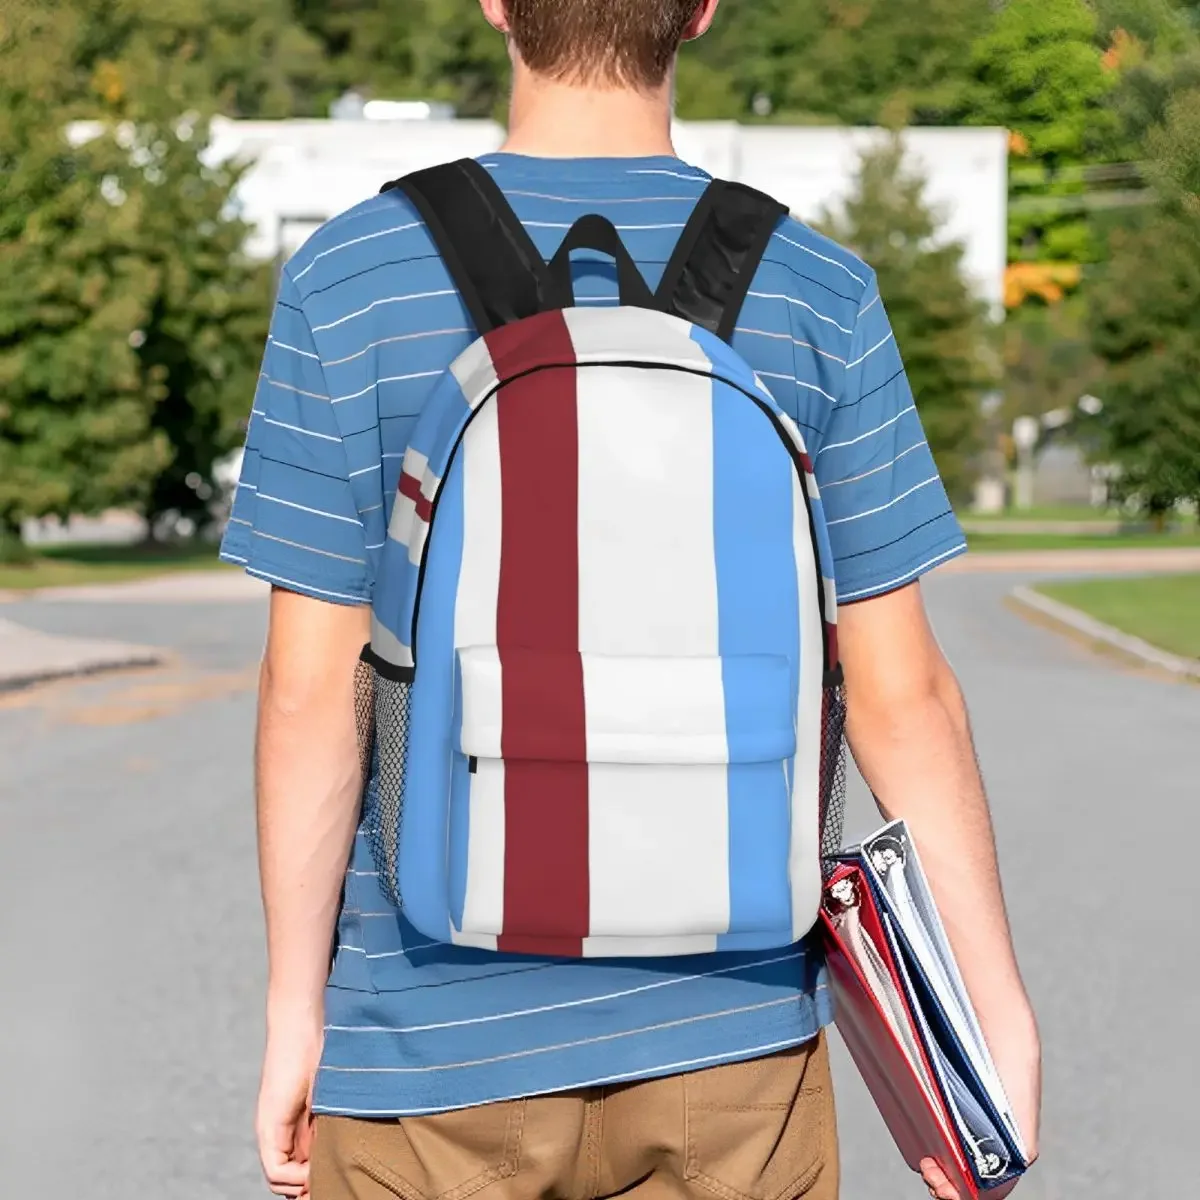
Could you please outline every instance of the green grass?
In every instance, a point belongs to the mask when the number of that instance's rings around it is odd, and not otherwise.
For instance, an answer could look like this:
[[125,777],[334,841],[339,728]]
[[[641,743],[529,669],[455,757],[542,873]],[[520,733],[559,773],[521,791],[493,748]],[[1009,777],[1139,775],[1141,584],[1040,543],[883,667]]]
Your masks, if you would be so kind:
[[1070,534],[1036,533],[968,533],[968,542],[972,551],[1007,551],[1132,548],[1200,547],[1200,532],[1191,530],[1165,533],[1074,533]]
[[166,546],[123,545],[64,545],[39,549],[28,564],[0,564],[0,590],[19,590],[125,581],[176,571],[209,569],[222,567],[217,558],[217,547],[210,543],[186,543]]
[[1187,657],[1200,658],[1200,574],[1105,579],[1040,585],[1037,590],[1050,597],[1077,608],[1102,621],[1170,652]]

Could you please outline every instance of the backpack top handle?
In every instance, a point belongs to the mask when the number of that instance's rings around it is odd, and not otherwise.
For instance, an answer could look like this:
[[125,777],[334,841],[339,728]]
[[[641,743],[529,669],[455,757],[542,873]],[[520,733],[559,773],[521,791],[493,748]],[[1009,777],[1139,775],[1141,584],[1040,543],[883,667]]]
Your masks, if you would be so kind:
[[576,306],[571,269],[571,251],[584,248],[599,251],[613,258],[617,268],[620,305],[657,309],[660,305],[620,237],[613,223],[603,216],[593,214],[582,217],[574,223],[549,265],[550,289],[548,297],[549,307],[563,309]]
[[583,217],[571,228],[551,263],[547,264],[491,174],[472,158],[419,171],[385,185],[382,191],[398,190],[407,195],[425,224],[480,335],[547,310],[572,307],[575,303],[569,259],[573,249],[592,248],[616,260],[621,304],[670,312],[731,342],[742,307],[770,240],[789,209],[769,196],[742,184],[713,180],[700,199],[668,263],[657,293],[652,293],[611,221],[596,214]]

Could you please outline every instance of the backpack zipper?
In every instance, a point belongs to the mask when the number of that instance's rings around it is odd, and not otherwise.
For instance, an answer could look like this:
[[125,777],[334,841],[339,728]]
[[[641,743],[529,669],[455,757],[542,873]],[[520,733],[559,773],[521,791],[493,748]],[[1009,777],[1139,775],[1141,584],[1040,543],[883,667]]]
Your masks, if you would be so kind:
[[826,598],[813,505],[808,492],[806,473],[798,449],[770,405],[750,390],[722,375],[681,365],[638,361],[608,360],[596,362],[543,363],[505,378],[490,389],[466,419],[456,437],[447,459],[447,465],[432,499],[424,550],[418,572],[410,633],[410,642],[414,673],[418,662],[417,647],[420,610],[433,527],[442,494],[464,437],[474,419],[505,385],[542,371],[557,369],[585,369],[595,367],[674,371],[726,383],[753,402],[771,423],[789,455],[802,484],[802,491],[816,563],[817,597],[822,626],[823,687],[828,688],[840,686],[843,681],[841,663],[830,665],[828,640],[825,636],[826,616]]

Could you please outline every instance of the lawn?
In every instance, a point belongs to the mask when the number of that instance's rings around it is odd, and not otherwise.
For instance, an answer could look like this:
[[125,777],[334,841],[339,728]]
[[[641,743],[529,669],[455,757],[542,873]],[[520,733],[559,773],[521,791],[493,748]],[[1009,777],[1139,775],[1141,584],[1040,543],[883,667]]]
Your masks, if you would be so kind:
[[129,545],[64,545],[39,549],[28,564],[0,564],[0,590],[21,590],[123,581],[183,570],[220,568],[215,544],[204,542],[161,546]]
[[1200,574],[1105,579],[1040,585],[1037,590],[1050,597],[1077,608],[1102,621],[1175,654],[1200,659]]

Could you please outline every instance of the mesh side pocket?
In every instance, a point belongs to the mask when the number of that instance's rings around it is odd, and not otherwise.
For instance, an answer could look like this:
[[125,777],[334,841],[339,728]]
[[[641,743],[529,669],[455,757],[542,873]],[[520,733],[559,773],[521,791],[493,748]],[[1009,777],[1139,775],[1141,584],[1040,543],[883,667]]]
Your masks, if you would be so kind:
[[847,769],[845,736],[846,706],[844,686],[838,685],[824,689],[820,781],[820,812],[821,816],[820,849],[822,861],[828,871],[829,859],[841,850],[847,798]]
[[359,663],[356,678],[356,714],[364,781],[362,825],[370,846],[382,890],[397,907],[402,907],[398,881],[398,846],[403,817],[407,762],[410,738],[412,682],[385,675],[365,660]]

